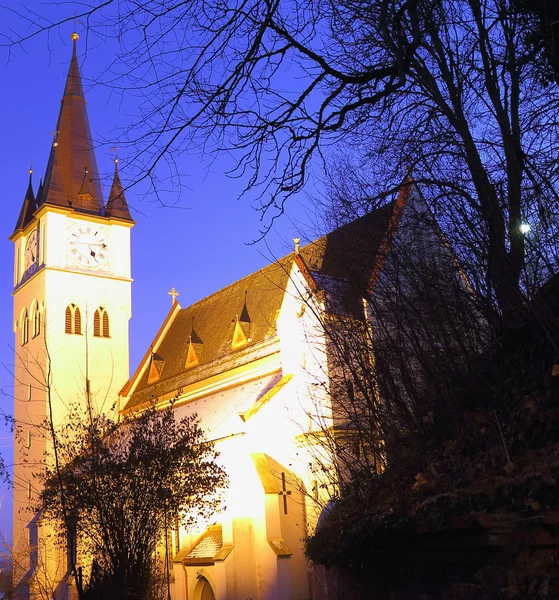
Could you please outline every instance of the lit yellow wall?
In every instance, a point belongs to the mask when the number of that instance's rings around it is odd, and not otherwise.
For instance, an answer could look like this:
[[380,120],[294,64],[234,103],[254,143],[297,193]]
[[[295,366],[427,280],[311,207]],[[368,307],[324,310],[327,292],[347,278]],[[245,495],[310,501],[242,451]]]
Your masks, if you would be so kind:
[[[14,414],[20,435],[15,450],[14,481],[14,543],[20,553],[28,544],[28,524],[33,515],[27,509],[37,504],[38,482],[32,477],[41,467],[47,446],[42,427],[44,420],[49,418],[46,381],[51,381],[49,386],[55,427],[64,422],[69,404],[74,402],[85,405],[85,376],[90,380],[91,399],[97,410],[108,412],[116,400],[118,392],[129,376],[129,342],[128,323],[131,316],[130,243],[130,226],[100,219],[83,220],[66,211],[43,212],[40,217],[39,269],[15,290],[13,319],[15,336],[14,401]],[[111,260],[98,271],[78,268],[68,257],[68,233],[70,226],[77,223],[104,228],[107,232]],[[110,320],[110,338],[93,338],[93,317],[95,309],[100,306],[106,307]],[[82,317],[82,335],[65,334],[65,309],[71,302],[79,306]],[[23,275],[25,243],[37,221],[22,234],[16,237],[14,275]],[[21,343],[21,315],[26,307],[31,318],[29,341],[24,347]],[[33,338],[32,308],[36,299],[39,303],[42,314],[40,336]],[[31,446],[27,448],[29,431],[32,435]],[[32,487],[29,499],[29,482]]]

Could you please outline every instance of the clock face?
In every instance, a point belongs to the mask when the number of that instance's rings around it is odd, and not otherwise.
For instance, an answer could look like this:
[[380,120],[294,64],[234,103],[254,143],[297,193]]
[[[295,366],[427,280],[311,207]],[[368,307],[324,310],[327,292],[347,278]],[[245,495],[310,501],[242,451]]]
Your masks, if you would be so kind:
[[24,271],[33,271],[37,268],[38,264],[38,230],[34,229],[29,235],[26,242],[24,257]]
[[109,253],[107,235],[104,230],[93,225],[76,225],[69,231],[69,256],[77,265],[88,268],[94,268],[102,266],[108,261]]

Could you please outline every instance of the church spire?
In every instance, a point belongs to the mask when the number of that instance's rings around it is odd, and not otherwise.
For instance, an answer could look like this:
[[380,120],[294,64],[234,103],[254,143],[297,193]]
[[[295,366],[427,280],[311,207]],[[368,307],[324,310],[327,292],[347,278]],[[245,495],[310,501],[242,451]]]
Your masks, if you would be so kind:
[[[104,208],[103,198],[84,96],[77,54],[77,46],[78,34],[72,33],[73,51],[53,143],[46,171],[41,203],[71,207],[78,210],[102,214]],[[88,193],[83,193],[84,183]],[[84,172],[88,181],[84,182]]]
[[115,165],[114,176],[109,196],[105,210],[105,216],[132,221],[132,220],[127,202],[125,198],[124,191],[120,179],[118,171],[118,157],[114,161]]
[[37,206],[33,190],[32,179],[33,170],[30,167],[29,172],[29,182],[20,213],[16,224],[15,231],[25,228],[27,224],[31,222],[32,218]]

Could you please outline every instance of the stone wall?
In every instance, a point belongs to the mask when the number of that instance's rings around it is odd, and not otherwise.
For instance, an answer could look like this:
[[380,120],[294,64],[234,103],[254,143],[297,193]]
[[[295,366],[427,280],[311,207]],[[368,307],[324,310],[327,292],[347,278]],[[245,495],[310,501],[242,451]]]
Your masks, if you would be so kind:
[[479,515],[458,521],[445,531],[430,532],[411,536],[398,536],[386,551],[379,553],[378,559],[362,566],[359,570],[346,568],[315,566],[313,573],[313,600],[518,600],[559,598],[559,512],[527,517],[513,514]]

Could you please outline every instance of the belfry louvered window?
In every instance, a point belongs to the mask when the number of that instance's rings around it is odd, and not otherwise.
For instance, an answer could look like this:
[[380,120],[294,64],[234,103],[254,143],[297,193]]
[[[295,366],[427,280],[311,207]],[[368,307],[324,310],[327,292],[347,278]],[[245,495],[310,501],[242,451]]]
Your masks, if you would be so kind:
[[107,338],[110,337],[109,318],[107,310],[103,307],[99,307],[94,314],[94,337],[103,337]]
[[79,307],[74,304],[71,304],[67,306],[65,314],[65,333],[70,334],[74,334],[81,335],[82,331],[81,320],[81,313]]
[[41,315],[38,301],[35,301],[33,309],[33,338],[37,337],[40,333],[41,329]]
[[21,341],[22,345],[28,344],[29,338],[29,317],[27,309],[25,309],[22,315],[21,322]]

